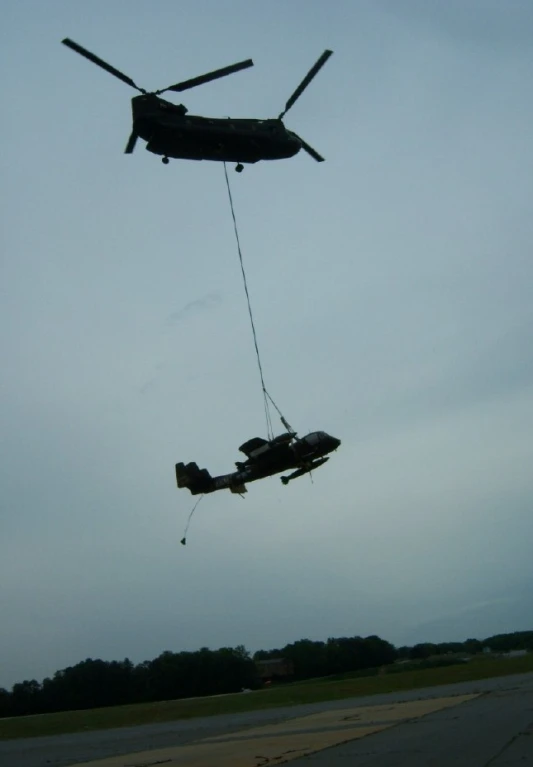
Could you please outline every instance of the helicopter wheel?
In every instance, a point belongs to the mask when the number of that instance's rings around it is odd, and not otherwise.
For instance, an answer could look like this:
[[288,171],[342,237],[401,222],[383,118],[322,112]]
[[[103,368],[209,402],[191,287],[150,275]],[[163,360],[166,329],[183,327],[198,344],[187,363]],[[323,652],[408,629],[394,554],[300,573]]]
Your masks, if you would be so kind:
[[238,163],[235,169],[236,171],[236,172],[240,173],[243,171],[244,167],[241,163]]
[[165,156],[165,157],[162,158],[162,163],[166,165],[167,164],[169,163],[169,158]]

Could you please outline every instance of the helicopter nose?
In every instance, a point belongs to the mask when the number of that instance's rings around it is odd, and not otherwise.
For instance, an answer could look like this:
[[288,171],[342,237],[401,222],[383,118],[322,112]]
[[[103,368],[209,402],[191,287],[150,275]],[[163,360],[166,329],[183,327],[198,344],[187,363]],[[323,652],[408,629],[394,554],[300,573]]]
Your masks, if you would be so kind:
[[287,131],[290,143],[296,148],[296,146],[299,150],[302,146],[302,143],[300,138],[295,133],[291,131]]
[[341,443],[341,441],[337,438],[327,435],[324,446],[328,453],[337,450]]

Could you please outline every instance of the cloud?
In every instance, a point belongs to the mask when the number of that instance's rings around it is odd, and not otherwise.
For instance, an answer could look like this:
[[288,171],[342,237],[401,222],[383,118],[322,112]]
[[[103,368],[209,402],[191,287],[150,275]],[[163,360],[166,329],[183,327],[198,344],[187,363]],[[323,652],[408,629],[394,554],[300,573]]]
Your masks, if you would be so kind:
[[419,624],[404,635],[403,639],[407,644],[425,641],[460,641],[471,637],[483,639],[495,634],[523,630],[530,630],[531,626],[529,617],[533,608],[533,599],[531,595],[531,583],[514,593],[469,603],[457,610]]
[[528,318],[513,325],[490,340],[486,340],[478,350],[470,348],[459,353],[440,369],[436,369],[434,379],[428,383],[423,381],[408,394],[404,402],[411,412],[415,410],[425,414],[461,409],[498,399],[507,398],[533,387],[533,353],[531,343],[533,335],[533,321]]
[[[222,302],[222,295],[218,292],[212,292],[199,298],[189,302],[180,309],[170,314],[166,319],[166,323],[167,327],[174,327],[186,320],[192,315],[200,313],[208,310]],[[147,379],[145,383],[140,388],[140,393],[145,394],[153,389],[162,372],[166,367],[166,363],[162,361],[155,366],[155,371],[153,375]]]
[[158,377],[160,373],[164,370],[165,366],[162,362],[155,366],[155,371],[154,375],[145,382],[140,388],[141,394],[145,394],[149,391],[154,387]]
[[459,42],[470,46],[474,44],[490,47],[492,53],[503,47],[530,46],[533,36],[533,8],[528,0],[508,0],[504,5],[498,0],[468,0],[445,0],[404,0],[400,3],[395,0],[382,0],[381,8],[408,23],[423,27],[454,43]]
[[209,309],[218,304],[222,301],[222,297],[218,292],[213,292],[187,303],[185,306],[169,315],[167,319],[167,324],[171,325],[175,325],[188,317],[192,314]]

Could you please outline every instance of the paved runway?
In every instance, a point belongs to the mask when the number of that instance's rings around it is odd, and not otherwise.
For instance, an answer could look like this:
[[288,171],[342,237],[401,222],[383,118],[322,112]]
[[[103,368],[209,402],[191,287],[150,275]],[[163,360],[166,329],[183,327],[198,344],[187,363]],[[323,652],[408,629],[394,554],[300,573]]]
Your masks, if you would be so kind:
[[404,692],[280,709],[206,718],[115,730],[0,742],[0,764],[4,767],[64,767],[91,763],[91,767],[151,767],[161,763],[172,767],[263,767],[287,763],[292,767],[343,767],[348,764],[357,767],[442,767],[450,765],[461,767],[508,767],[533,763],[533,673]]

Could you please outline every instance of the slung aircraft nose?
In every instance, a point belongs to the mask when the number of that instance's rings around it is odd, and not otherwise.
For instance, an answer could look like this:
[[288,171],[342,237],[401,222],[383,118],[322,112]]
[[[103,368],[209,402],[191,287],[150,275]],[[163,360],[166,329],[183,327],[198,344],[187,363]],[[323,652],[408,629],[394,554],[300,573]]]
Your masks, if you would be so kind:
[[325,449],[329,452],[336,450],[341,444],[341,440],[325,432],[319,432],[319,440],[323,447]]

